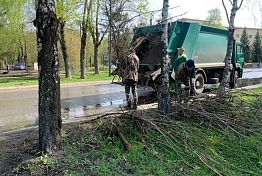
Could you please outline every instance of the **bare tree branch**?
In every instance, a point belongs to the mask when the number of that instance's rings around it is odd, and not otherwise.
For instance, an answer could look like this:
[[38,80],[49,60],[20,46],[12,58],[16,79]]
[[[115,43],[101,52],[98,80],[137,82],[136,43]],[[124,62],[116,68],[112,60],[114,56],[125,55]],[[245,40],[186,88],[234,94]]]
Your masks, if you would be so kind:
[[[224,0],[222,0],[222,2],[226,15],[228,23],[229,25],[230,23],[228,12],[224,2]],[[230,0],[231,4],[233,3],[231,2]]]
[[[189,12],[187,12],[174,16],[168,18],[167,21],[174,18],[178,17],[183,16]],[[161,21],[157,24],[160,24],[165,21]]]
[[243,2],[243,0],[241,0],[240,4],[237,8],[238,11],[241,7]]
[[109,28],[109,27],[108,25],[106,29],[102,34],[102,36],[98,42],[98,45],[100,45],[103,40],[103,39]]

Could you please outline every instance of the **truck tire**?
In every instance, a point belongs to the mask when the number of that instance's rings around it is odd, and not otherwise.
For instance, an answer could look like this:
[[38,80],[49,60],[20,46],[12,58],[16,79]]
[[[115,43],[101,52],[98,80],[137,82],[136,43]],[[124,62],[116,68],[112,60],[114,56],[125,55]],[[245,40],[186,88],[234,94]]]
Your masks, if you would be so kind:
[[205,81],[204,77],[201,73],[197,73],[195,76],[195,83],[196,93],[199,94],[203,92],[204,90],[204,85]]
[[237,86],[238,88],[238,83],[239,79],[238,81],[239,75],[238,77],[238,72],[236,69],[234,72],[233,70],[233,75],[232,79],[229,83],[229,87],[232,89],[236,88]]

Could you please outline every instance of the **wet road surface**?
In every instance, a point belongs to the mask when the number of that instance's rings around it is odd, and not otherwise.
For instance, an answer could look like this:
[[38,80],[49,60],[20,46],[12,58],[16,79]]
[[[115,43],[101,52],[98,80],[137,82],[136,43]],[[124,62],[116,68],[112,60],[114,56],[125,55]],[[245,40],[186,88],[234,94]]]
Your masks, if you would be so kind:
[[[99,84],[97,85],[83,85],[68,87],[61,88],[61,107],[62,117],[64,120],[81,117],[82,116],[102,113],[116,108],[125,103],[124,87],[114,84]],[[0,132],[21,128],[38,124],[38,92],[37,88],[33,88],[28,90],[0,90]]]
[[[68,85],[61,88],[61,107],[62,117],[64,121],[67,120],[78,118],[82,116],[87,116],[107,112],[115,109],[125,104],[124,87],[116,84],[111,84],[99,84],[95,85],[85,84],[79,84],[68,86]],[[0,90],[0,132],[8,131],[38,124],[38,92],[37,88],[22,89],[18,89],[6,90]],[[262,69],[244,69],[243,79],[254,78],[262,78]],[[143,90],[140,90],[139,93],[143,92]]]
[[243,76],[243,78],[262,78],[262,68],[258,68],[254,69],[250,68],[251,69],[244,69]]

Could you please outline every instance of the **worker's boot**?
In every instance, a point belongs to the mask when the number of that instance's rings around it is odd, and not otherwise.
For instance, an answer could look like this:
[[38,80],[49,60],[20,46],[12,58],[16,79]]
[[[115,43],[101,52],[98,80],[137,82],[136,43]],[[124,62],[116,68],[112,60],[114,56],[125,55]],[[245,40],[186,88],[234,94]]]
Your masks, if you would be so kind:
[[124,107],[126,110],[130,110],[131,108],[131,101],[127,101],[127,105]]
[[133,109],[136,110],[137,110],[137,104],[134,104]]
[[137,97],[134,98],[134,102],[133,109],[136,110],[137,110]]

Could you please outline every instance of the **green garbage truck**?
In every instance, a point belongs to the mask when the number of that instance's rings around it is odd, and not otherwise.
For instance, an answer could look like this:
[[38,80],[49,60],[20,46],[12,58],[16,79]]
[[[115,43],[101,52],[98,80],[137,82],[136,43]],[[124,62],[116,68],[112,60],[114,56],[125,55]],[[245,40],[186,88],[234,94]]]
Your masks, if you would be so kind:
[[[219,84],[222,78],[225,64],[224,60],[225,58],[227,47],[228,30],[205,26],[200,24],[180,21],[176,21],[168,24],[168,46],[167,50],[170,58],[170,70],[175,69],[177,65],[177,48],[184,47],[188,59],[194,60],[196,66],[195,71],[196,75],[195,80],[195,85],[197,93],[201,93],[204,89],[206,87],[211,84]],[[161,79],[159,75],[155,80],[150,79],[150,75],[161,67],[161,61],[163,56],[162,47],[163,45],[161,41],[161,25],[154,25],[152,26],[142,27],[134,29],[134,35],[131,43],[131,47],[135,48],[137,54],[140,60],[139,77],[139,84],[151,86],[159,84]],[[230,87],[233,88],[237,85],[237,79],[242,77],[244,62],[244,56],[242,52],[242,48],[240,43],[234,41],[234,44],[232,56],[232,68],[230,82]],[[170,79],[170,87],[172,88],[175,84],[173,79]]]

